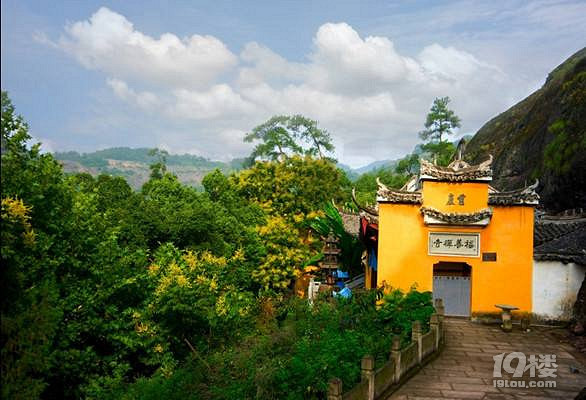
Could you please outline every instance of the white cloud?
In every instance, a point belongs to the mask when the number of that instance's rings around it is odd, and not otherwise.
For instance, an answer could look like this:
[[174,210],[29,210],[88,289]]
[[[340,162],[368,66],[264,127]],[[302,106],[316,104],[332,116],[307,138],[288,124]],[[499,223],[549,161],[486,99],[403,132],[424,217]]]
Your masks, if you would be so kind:
[[294,82],[301,82],[307,78],[309,72],[306,64],[290,62],[285,59],[268,48],[254,42],[247,43],[240,55],[240,57],[244,64],[240,69],[239,76],[239,84],[247,86],[269,82],[272,84],[280,84]]
[[192,119],[212,119],[216,118],[233,119],[237,119],[242,115],[253,113],[255,109],[254,105],[246,101],[227,84],[220,84],[212,86],[208,91],[193,91],[185,89],[174,90],[175,102],[171,104],[169,110],[170,114],[181,118]]
[[320,27],[314,39],[315,50],[311,57],[313,63],[314,73],[310,80],[313,85],[320,86],[332,90],[350,93],[383,91],[387,85],[404,81],[418,81],[421,77],[421,68],[413,59],[399,55],[395,50],[393,44],[389,39],[384,37],[370,36],[362,39],[352,27],[345,23],[327,23]]
[[[390,38],[380,36],[363,37],[347,23],[325,23],[316,31],[311,52],[304,62],[292,62],[259,43],[248,43],[237,58],[219,39],[205,35],[196,35],[182,39],[169,32],[155,39],[139,31],[123,16],[102,7],[87,21],[76,22],[66,28],[66,33],[55,45],[75,57],[84,67],[104,71],[109,86],[118,98],[142,110],[144,118],[163,118],[170,127],[158,130],[155,143],[166,143],[173,149],[195,149],[212,158],[244,155],[251,147],[241,141],[243,133],[275,114],[302,114],[314,119],[331,132],[338,147],[338,157],[343,161],[357,163],[377,159],[399,157],[410,151],[418,141],[417,134],[435,97],[451,96],[456,113],[463,119],[463,131],[470,132],[508,105],[512,97],[511,80],[500,68],[456,47],[431,43],[421,49],[415,57],[399,54]],[[42,35],[43,42],[51,42]]]
[[73,56],[85,67],[102,71],[113,77],[157,85],[179,87],[195,87],[206,86],[218,76],[236,65],[237,59],[219,39],[208,35],[194,35],[184,38],[166,32],[157,39],[137,31],[131,22],[121,15],[103,6],[86,21],[76,22],[66,27],[66,34],[58,41],[57,45]]
[[108,79],[107,83],[111,88],[116,95],[123,100],[137,105],[142,108],[147,109],[152,109],[158,105],[160,105],[160,101],[154,93],[146,91],[141,92],[137,92],[130,88],[128,86],[124,81],[117,79]]
[[452,47],[443,47],[436,43],[425,47],[419,54],[418,59],[425,72],[429,74],[433,77],[455,81],[463,79],[477,73],[481,70],[492,70],[496,77],[500,77],[504,74],[499,68],[480,61],[474,56],[466,52],[460,51]]

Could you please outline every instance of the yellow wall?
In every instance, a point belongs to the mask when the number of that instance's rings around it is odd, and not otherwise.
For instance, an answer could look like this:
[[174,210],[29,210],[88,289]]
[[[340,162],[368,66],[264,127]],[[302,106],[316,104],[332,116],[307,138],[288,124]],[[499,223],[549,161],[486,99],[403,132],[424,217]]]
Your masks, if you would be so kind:
[[[531,311],[532,305],[533,207],[518,206],[508,207],[493,207],[493,216],[487,227],[438,225],[429,227],[424,224],[419,205],[379,203],[378,286],[382,285],[383,281],[394,287],[407,291],[415,283],[420,291],[432,291],[433,279],[433,265],[441,261],[450,262],[465,262],[471,266],[471,312],[496,312],[495,304],[504,303],[515,305],[522,311]],[[425,181],[423,185],[423,206],[436,208],[444,212],[472,212],[488,207],[488,183],[456,183]],[[445,232],[480,233],[480,257],[444,256],[428,256],[428,234],[430,232]],[[497,262],[482,262],[482,252],[497,252]],[[455,206],[449,206],[445,204],[449,193],[455,193]],[[466,196],[464,207],[457,204],[457,196],[463,192]]]
[[[435,182],[437,181],[425,181],[422,188],[423,206],[432,207],[444,212],[453,212],[468,213],[478,211],[487,207],[488,197],[488,184],[475,182],[465,183]],[[446,205],[449,193],[453,194],[454,205]],[[464,205],[458,205],[458,195],[465,194]]]

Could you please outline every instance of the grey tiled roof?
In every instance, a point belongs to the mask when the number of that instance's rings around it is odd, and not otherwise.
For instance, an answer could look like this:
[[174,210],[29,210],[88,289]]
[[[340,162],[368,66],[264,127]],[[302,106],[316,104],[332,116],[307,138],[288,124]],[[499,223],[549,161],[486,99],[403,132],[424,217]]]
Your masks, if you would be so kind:
[[358,236],[360,227],[360,215],[351,213],[340,213],[343,221],[344,229],[349,233],[354,236]]
[[577,219],[546,221],[540,221],[536,222],[534,232],[534,258],[537,260],[547,260],[578,263],[586,266],[586,218],[577,218]]

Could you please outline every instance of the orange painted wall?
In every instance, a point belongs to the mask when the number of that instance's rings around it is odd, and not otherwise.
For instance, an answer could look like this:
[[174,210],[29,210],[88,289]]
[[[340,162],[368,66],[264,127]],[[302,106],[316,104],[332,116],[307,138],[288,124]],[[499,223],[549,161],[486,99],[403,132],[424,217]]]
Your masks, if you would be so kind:
[[[498,310],[493,305],[500,303],[514,304],[522,311],[531,311],[533,252],[533,207],[520,206],[506,207],[493,207],[493,216],[488,226],[482,227],[438,225],[429,227],[424,224],[419,205],[379,203],[379,212],[378,285],[382,285],[383,281],[394,287],[407,290],[414,284],[422,291],[432,290],[433,282],[433,265],[439,261],[456,262],[465,262],[471,266],[471,312],[493,312]],[[424,206],[433,207],[445,212],[472,212],[488,207],[488,183],[456,183],[424,181],[422,190]],[[444,256],[428,256],[428,234],[430,232],[480,232],[480,257]],[[482,262],[482,252],[497,252],[497,262]],[[454,192],[456,205],[452,206],[445,205],[449,194]],[[464,207],[458,205],[457,196],[463,192],[466,196]]]

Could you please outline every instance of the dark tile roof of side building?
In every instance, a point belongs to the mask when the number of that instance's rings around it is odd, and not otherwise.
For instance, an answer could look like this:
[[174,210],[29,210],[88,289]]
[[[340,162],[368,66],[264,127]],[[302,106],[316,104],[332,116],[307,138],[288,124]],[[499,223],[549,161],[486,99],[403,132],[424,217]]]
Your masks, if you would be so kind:
[[538,219],[535,224],[534,235],[534,257],[536,260],[569,262],[586,265],[586,216],[581,215],[570,217],[562,216],[558,217],[548,216],[543,216]]

